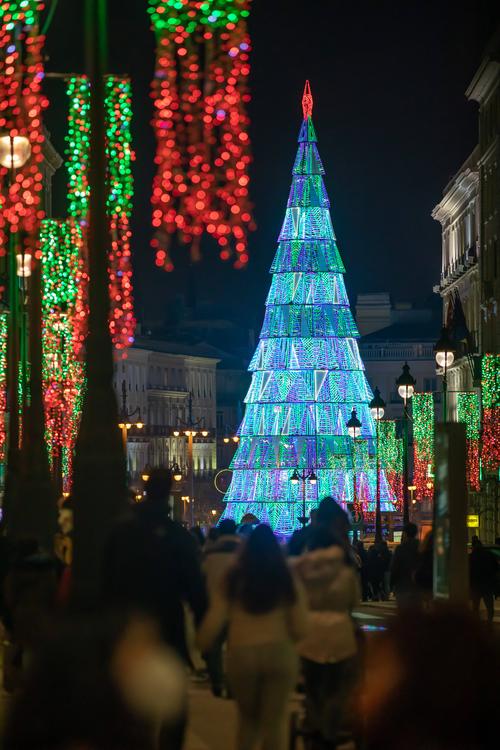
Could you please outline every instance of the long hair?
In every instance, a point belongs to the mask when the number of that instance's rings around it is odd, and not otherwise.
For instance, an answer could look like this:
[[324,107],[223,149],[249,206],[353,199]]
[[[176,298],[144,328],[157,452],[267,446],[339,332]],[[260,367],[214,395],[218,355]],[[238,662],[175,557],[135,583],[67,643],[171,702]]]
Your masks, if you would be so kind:
[[228,598],[233,601],[238,601],[245,610],[254,614],[265,614],[281,604],[292,604],[295,600],[295,592],[292,577],[278,543],[269,527],[265,525],[259,525],[253,531],[244,545],[234,568],[230,570],[227,579],[227,590]]

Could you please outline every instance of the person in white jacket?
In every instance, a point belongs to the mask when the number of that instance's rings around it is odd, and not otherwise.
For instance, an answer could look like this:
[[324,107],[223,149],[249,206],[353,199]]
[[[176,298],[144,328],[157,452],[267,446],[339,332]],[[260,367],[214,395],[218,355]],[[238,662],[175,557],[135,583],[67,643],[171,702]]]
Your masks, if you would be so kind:
[[309,606],[308,633],[297,645],[302,662],[306,693],[307,723],[314,737],[312,748],[334,748],[350,735],[349,698],[357,675],[357,644],[352,616],[353,609],[360,601],[359,579],[355,567],[350,563],[344,546],[329,529],[319,526],[309,540],[308,551],[293,562],[293,568],[305,589]]
[[218,590],[211,596],[209,609],[201,625],[198,635],[198,643],[202,651],[208,651],[224,627],[228,627],[228,649],[227,668],[229,685],[237,703],[239,713],[238,750],[283,750],[287,750],[287,705],[298,676],[298,659],[294,643],[306,635],[307,611],[303,589],[294,579],[270,527],[260,525],[252,532],[243,546],[235,565],[228,573]]

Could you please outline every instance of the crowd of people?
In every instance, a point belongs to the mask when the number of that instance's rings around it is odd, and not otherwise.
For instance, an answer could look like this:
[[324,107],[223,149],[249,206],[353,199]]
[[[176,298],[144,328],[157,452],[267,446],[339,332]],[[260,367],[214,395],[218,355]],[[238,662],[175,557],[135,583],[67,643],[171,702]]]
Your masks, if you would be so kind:
[[[270,528],[249,514],[238,524],[226,518],[205,537],[199,529],[188,530],[169,516],[170,473],[152,470],[147,484],[145,501],[135,506],[112,530],[103,556],[99,611],[72,613],[70,523],[65,515],[66,531],[57,540],[57,559],[27,541],[12,550],[2,572],[2,617],[9,649],[4,656],[4,686],[14,693],[2,741],[6,750],[182,750],[188,718],[188,676],[195,671],[195,653],[202,656],[213,693],[219,699],[234,699],[238,710],[237,750],[285,750],[290,747],[290,698],[297,690],[304,710],[299,729],[306,750],[399,748],[443,750],[490,747],[483,742],[494,722],[487,710],[499,700],[498,681],[490,678],[498,663],[498,646],[492,629],[485,629],[477,615],[481,599],[492,617],[491,582],[496,574],[487,550],[475,539],[470,557],[473,611],[432,607],[432,536],[420,544],[415,524],[405,526],[401,544],[391,553],[387,542],[377,542],[366,549],[362,541],[351,543],[349,515],[331,498],[324,498],[311,515],[310,522],[283,544]],[[394,592],[400,615],[368,650],[353,613],[362,600],[385,600]],[[470,699],[466,716],[464,695],[472,695],[457,660],[460,648],[463,665],[484,700]],[[438,703],[449,720],[464,705],[456,723],[460,730],[442,726],[436,715]],[[470,731],[470,725],[481,719],[481,728]],[[423,705],[426,718],[415,720]]]

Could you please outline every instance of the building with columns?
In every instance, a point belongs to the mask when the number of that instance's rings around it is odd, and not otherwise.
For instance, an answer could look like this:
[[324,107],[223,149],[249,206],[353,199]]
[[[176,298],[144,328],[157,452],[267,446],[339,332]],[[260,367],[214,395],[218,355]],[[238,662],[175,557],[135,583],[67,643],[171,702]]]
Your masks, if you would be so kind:
[[476,356],[479,352],[481,320],[480,244],[481,208],[479,189],[479,146],[472,153],[444,189],[442,198],[432,211],[432,217],[441,223],[442,231],[442,266],[440,282],[433,290],[440,294],[443,302],[443,324],[447,326],[457,347],[454,362],[448,370],[448,420],[456,421],[456,392],[473,390],[477,376]]
[[[129,420],[132,424],[140,420],[144,425],[142,429],[132,426],[128,433],[127,450],[128,467],[131,485],[140,486],[140,478],[146,467],[170,467],[177,462],[185,478],[188,463],[186,438],[182,433],[176,437],[173,432],[188,422],[191,413],[193,422],[197,423],[199,432],[193,443],[193,463],[196,491],[205,494],[216,469],[216,367],[219,360],[215,355],[216,349],[202,344],[189,347],[181,344],[138,337],[134,345],[128,351],[126,359],[118,360],[115,365],[115,387],[120,407],[124,406],[128,414],[135,414]],[[206,430],[210,433],[206,438],[201,436],[201,430]]]
[[480,204],[480,225],[479,238],[481,302],[480,348],[482,352],[498,353],[500,349],[500,310],[498,309],[500,297],[500,26],[487,46],[480,65],[466,92],[467,99],[479,103],[478,185]]

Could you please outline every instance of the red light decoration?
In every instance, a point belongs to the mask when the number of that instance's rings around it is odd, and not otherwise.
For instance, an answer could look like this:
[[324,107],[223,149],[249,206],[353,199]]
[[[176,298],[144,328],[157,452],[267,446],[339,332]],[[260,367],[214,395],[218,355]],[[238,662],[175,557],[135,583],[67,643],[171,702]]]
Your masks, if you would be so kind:
[[43,3],[31,0],[24,2],[0,2],[0,131],[12,137],[21,136],[29,139],[31,155],[23,166],[16,169],[12,181],[9,168],[0,166],[0,256],[7,253],[7,232],[20,233],[26,253],[30,253],[32,257],[39,258],[38,241],[38,232],[43,213],[41,209],[42,177],[40,166],[43,159],[42,150],[44,139],[42,124],[42,113],[48,102],[41,92],[41,84],[44,75],[42,53],[44,37],[39,34],[38,25],[39,12],[43,9]]
[[414,484],[416,488],[416,498],[420,500],[433,496],[434,485],[433,480],[434,452],[434,401],[432,393],[415,393],[412,400],[414,447]]
[[470,489],[476,492],[480,490],[480,453],[479,449],[480,439],[480,403],[478,394],[474,392],[459,392],[457,395],[457,417],[458,421],[464,423],[466,428],[467,454],[467,482]]
[[154,233],[152,245],[156,252],[156,265],[167,271],[173,270],[170,248],[173,236],[190,246],[192,260],[199,260],[201,237],[205,231],[217,241],[221,260],[233,259],[235,268],[243,268],[248,262],[248,231],[254,229],[249,193],[249,165],[251,161],[251,147],[248,132],[249,119],[246,110],[250,97],[248,88],[250,41],[246,25],[251,0],[149,0],[149,10],[157,39],[156,71],[152,86],[154,105],[153,125],[157,141],[156,161],[157,169],[152,192],[152,222]]
[[483,413],[482,436],[482,469],[485,474],[497,474],[500,468],[500,355],[492,354],[484,354],[482,361],[482,401]]

